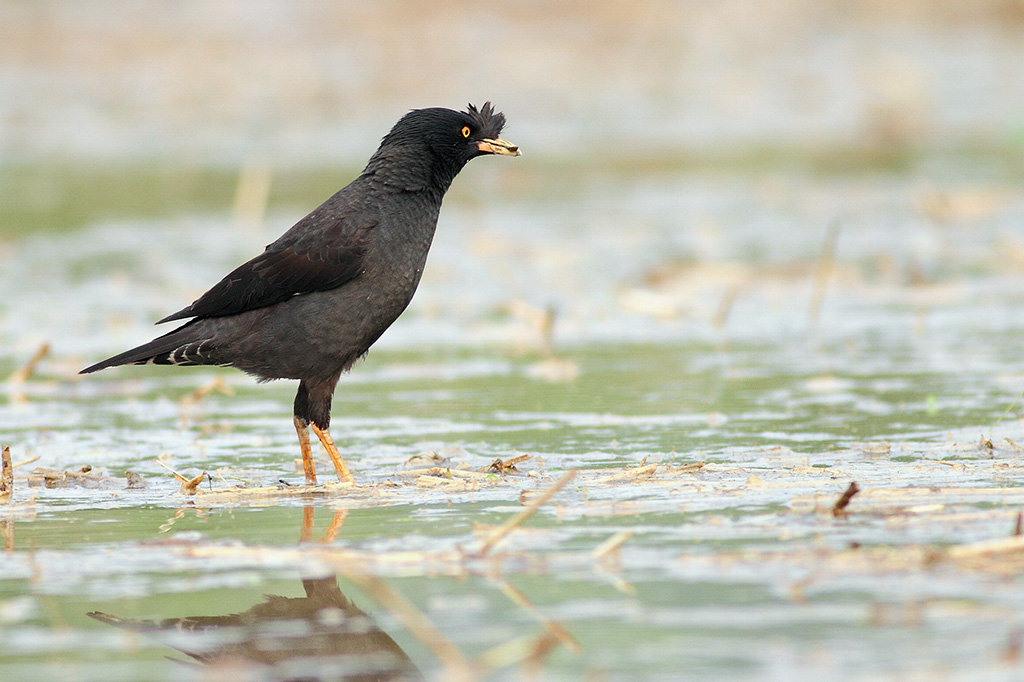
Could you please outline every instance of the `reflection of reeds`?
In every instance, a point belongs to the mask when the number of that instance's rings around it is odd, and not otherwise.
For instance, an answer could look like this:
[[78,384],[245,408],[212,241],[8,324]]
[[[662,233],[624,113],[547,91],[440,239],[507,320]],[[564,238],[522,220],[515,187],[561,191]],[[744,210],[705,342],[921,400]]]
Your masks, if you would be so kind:
[[511,601],[540,622],[547,633],[553,637],[560,643],[577,655],[582,655],[583,649],[579,643],[568,631],[565,627],[547,617],[518,589],[503,579],[493,577],[493,581]]
[[485,538],[477,552],[481,556],[486,554],[512,531],[533,515],[539,508],[545,504],[577,475],[575,470],[570,470],[540,495],[529,502],[523,510],[495,529]]
[[603,560],[617,554],[624,543],[633,536],[633,532],[627,531],[620,531],[610,537],[595,548],[591,553],[591,557],[598,561]]
[[[195,545],[180,549],[194,559],[225,558],[262,565],[325,566],[361,587],[437,657],[448,679],[482,679],[488,671],[516,666],[522,680],[542,669],[553,647],[560,645],[577,652],[584,647],[564,625],[548,617],[529,597],[511,584],[515,567],[532,566],[553,576],[589,572],[611,579],[612,586],[626,594],[635,594],[617,558],[636,530],[623,530],[582,551],[577,548],[539,553],[516,546],[499,552],[495,549],[529,518],[520,512],[483,536],[478,548],[387,551],[359,550],[333,544],[305,544],[296,548],[250,547]],[[1000,575],[1017,575],[1024,552],[1019,536],[982,542],[948,546],[922,544],[834,549],[797,545],[727,551],[685,550],[674,559],[689,567],[704,567],[717,573],[749,570],[787,572],[796,566],[812,575],[883,575],[930,570],[935,566]],[[646,465],[626,468],[569,472],[549,484],[525,511],[534,513],[571,482],[583,487],[639,491],[646,486],[674,492],[695,485],[694,494],[707,494],[713,485],[719,496],[759,494],[781,485],[787,492],[808,485],[821,490],[813,495],[791,498],[790,513],[816,515],[819,523],[830,523],[834,494],[829,492],[828,506],[819,506],[818,499],[835,488],[835,473],[798,464],[780,468],[781,476],[772,476],[773,469],[762,469],[763,479],[735,465],[698,463],[678,467]],[[543,631],[508,639],[475,656],[469,656],[459,647],[459,638],[401,594],[388,575],[449,576],[463,581],[468,576],[485,576],[524,612],[541,624]],[[857,495],[857,517],[884,519],[888,525],[915,524],[943,515],[955,524],[971,516],[991,518],[992,510],[957,511],[952,505],[1000,498],[1007,505],[1016,505],[1024,494],[1020,489],[871,487]],[[584,501],[559,506],[559,518],[574,514],[621,518],[638,517],[653,509],[671,508],[676,504],[663,496],[661,501]],[[518,485],[519,478],[465,471],[462,481],[470,482],[481,476],[502,486]],[[340,504],[360,504],[360,496],[371,494],[372,485],[349,489]],[[790,588],[794,598],[800,598],[807,585],[801,583]],[[738,481],[749,475],[748,483],[733,487],[728,476]],[[422,489],[408,481],[403,487],[422,493]],[[951,463],[934,459],[936,465]],[[337,516],[331,525],[337,531]]]
[[370,595],[376,602],[388,610],[403,626],[412,635],[431,650],[445,668],[444,679],[454,681],[476,679],[471,662],[451,640],[437,629],[426,615],[381,579],[365,574],[355,572],[344,575]]

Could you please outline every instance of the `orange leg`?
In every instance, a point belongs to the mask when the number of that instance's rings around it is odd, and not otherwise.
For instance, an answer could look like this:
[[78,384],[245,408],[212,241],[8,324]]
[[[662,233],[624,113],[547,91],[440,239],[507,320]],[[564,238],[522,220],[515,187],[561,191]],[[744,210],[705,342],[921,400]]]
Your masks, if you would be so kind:
[[330,434],[328,429],[322,429],[312,422],[311,426],[330,456],[337,472],[339,482],[350,482],[354,483],[354,479],[350,473],[339,452]]
[[307,485],[316,485],[317,481],[308,430],[308,426],[305,421],[295,416],[294,423],[298,436],[302,457],[303,467]]

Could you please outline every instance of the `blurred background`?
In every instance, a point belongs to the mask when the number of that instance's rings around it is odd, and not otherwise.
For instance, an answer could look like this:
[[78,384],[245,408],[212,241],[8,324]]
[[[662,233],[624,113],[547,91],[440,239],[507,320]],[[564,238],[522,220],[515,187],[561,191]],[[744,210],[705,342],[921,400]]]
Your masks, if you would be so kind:
[[360,163],[388,124],[409,108],[492,99],[508,111],[513,128],[536,158],[674,158],[686,152],[712,156],[872,151],[894,153],[925,149],[1020,149],[1024,7],[1015,0],[911,2],[775,1],[733,0],[714,4],[652,0],[641,7],[629,2],[443,2],[433,5],[390,1],[355,7],[344,3],[97,1],[11,0],[2,7],[2,88],[0,148],[6,161],[54,160],[95,162],[156,161],[201,164],[239,164],[257,156],[272,164]]
[[[1024,0],[451,1],[291,2],[280,0],[4,0],[0,5],[0,434],[17,462],[35,456],[58,477],[90,465],[89,486],[27,488],[19,472],[15,510],[0,515],[6,552],[0,555],[0,679],[187,680],[162,646],[86,618],[91,609],[151,618],[243,612],[268,594],[298,594],[306,560],[182,557],[175,548],[229,544],[292,549],[307,518],[293,500],[260,507],[192,506],[156,458],[190,475],[213,471],[218,485],[269,484],[295,476],[290,381],[261,386],[235,371],[128,368],[79,378],[78,369],[154,336],[153,321],[186,305],[354,177],[395,121],[411,108],[492,103],[509,118],[503,136],[522,147],[523,157],[475,159],[448,193],[423,281],[411,307],[338,388],[332,428],[359,482],[386,490],[384,497],[333,500],[345,527],[331,525],[326,544],[370,558],[363,569],[405,595],[460,648],[517,681],[526,677],[506,650],[555,618],[579,639],[574,646],[535,649],[543,679],[848,680],[1016,679],[1024,621],[1019,565],[933,563],[936,548],[1007,536],[1020,507],[1024,302]],[[511,590],[460,562],[446,579],[429,562],[389,563],[390,552],[459,552],[476,542],[475,524],[500,522],[519,510],[520,488],[533,493],[568,468],[613,470],[613,484],[575,484],[535,518],[502,577],[528,591],[537,608],[509,608]],[[397,474],[413,459],[479,468],[522,452],[535,457],[482,492],[419,487]],[[384,612],[384,627],[433,679],[445,679],[442,662]],[[854,478],[864,490],[849,519],[833,519],[829,506]],[[147,490],[123,489],[126,469],[150,481]],[[381,616],[381,604],[355,588],[355,602]]]
[[[764,320],[769,328],[794,328],[831,312],[808,287],[821,254],[858,265],[842,279],[903,285],[964,267],[1015,265],[1023,258],[1019,235],[1005,217],[1019,214],[1024,124],[1024,4],[1015,0],[916,2],[609,2],[418,3],[150,2],[13,0],[0,6],[0,246],[8,290],[22,293],[0,310],[3,342],[28,349],[44,339],[25,322],[57,295],[76,300],[60,317],[136,315],[146,320],[193,298],[353,177],[396,119],[410,108],[494,101],[508,116],[507,135],[526,151],[513,163],[476,162],[457,182],[442,220],[435,255],[413,315],[463,315],[460,330],[419,329],[445,341],[474,340],[472,322],[485,327],[514,300],[558,311],[564,338],[664,334],[666,322],[685,321],[668,332],[671,339],[726,325],[733,307],[751,303],[748,329],[756,327],[765,289],[801,279],[800,320]],[[24,238],[84,228],[92,232],[57,249],[72,261],[46,260],[45,278],[25,270]],[[68,338],[69,351],[105,352],[115,344],[81,345]],[[224,217],[250,229],[243,237],[223,227]],[[783,319],[793,307],[791,289],[781,294]],[[172,256],[166,238],[196,257]],[[82,261],[86,251],[102,251],[102,263]],[[81,339],[97,332],[82,320]],[[146,287],[149,276],[172,288]],[[135,300],[122,294],[130,280]]]

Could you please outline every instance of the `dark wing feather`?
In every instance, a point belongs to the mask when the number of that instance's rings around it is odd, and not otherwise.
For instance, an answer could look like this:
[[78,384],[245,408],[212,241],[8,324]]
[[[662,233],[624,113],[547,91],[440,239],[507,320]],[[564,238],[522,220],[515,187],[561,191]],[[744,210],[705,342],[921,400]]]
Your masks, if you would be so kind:
[[162,319],[158,323],[194,317],[198,318],[227,316],[275,304],[297,295],[337,288],[355,277],[361,272],[368,239],[376,221],[356,213],[324,220],[328,203],[298,223],[258,256],[238,267],[188,307]]

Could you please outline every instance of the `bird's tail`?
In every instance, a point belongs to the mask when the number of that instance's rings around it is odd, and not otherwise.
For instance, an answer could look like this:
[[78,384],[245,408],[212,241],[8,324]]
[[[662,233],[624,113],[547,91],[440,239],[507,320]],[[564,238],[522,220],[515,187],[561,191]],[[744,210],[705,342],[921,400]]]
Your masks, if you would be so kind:
[[196,319],[178,328],[149,342],[111,357],[81,370],[79,374],[85,374],[116,366],[132,364],[195,365],[221,364],[212,357],[213,345],[210,339],[202,338],[202,334],[194,326]]

